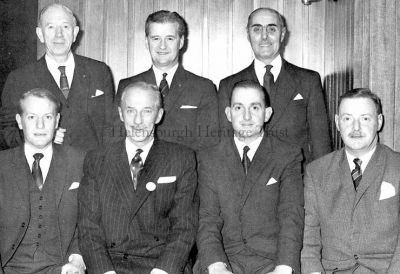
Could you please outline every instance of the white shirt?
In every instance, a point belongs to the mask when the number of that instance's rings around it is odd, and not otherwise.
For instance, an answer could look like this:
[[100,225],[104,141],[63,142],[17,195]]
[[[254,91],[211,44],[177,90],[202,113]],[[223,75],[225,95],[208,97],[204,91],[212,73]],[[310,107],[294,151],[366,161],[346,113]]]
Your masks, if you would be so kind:
[[[257,77],[257,78],[262,86],[263,85],[265,72],[266,72],[266,67],[265,69],[266,64],[262,62],[257,59],[254,59],[254,66]],[[279,55],[269,64],[273,66],[271,69],[271,73],[272,73],[274,77],[274,81],[275,83],[277,79],[281,70],[282,64],[282,59],[280,55]]]
[[58,86],[60,87],[60,79],[61,73],[59,69],[57,68],[60,66],[65,66],[65,72],[68,80],[68,84],[70,88],[72,83],[75,66],[74,58],[72,53],[70,53],[68,57],[66,62],[62,64],[57,63],[56,61],[51,58],[46,54],[45,57],[47,67],[54,79]]
[[263,136],[263,134],[261,134],[258,138],[249,144],[245,144],[245,143],[241,141],[235,135],[234,137],[234,141],[239,153],[241,160],[243,160],[243,149],[246,145],[247,146],[250,148],[248,152],[246,153],[251,162],[262,140]]
[[356,158],[359,158],[361,161],[361,172],[364,173],[364,171],[367,165],[376,149],[376,145],[372,150],[365,154],[359,157],[354,156],[351,154],[346,150],[345,149],[347,158],[350,168],[350,170],[353,170],[355,167],[355,163],[352,161]]
[[32,167],[34,160],[33,154],[37,153],[41,153],[45,156],[39,161],[39,165],[42,172],[43,182],[44,183],[46,179],[49,169],[52,158],[53,150],[52,144],[43,149],[38,149],[34,147],[28,143],[24,143],[24,152],[31,171],[32,173]]
[[167,73],[166,79],[170,88],[172,81],[172,80],[176,71],[178,67],[178,62],[177,64],[167,71],[163,71],[159,69],[153,65],[152,68],[155,75],[156,81],[157,86],[160,86],[160,83],[163,78],[163,73]]
[[[129,138],[126,138],[125,145],[126,143],[126,152],[127,150],[129,164],[130,164],[136,153],[136,150],[140,148],[136,146],[136,145],[129,140]],[[140,155],[143,164],[144,166],[145,161],[150,150],[154,142],[154,137],[151,141],[139,149],[141,149],[143,150]]]

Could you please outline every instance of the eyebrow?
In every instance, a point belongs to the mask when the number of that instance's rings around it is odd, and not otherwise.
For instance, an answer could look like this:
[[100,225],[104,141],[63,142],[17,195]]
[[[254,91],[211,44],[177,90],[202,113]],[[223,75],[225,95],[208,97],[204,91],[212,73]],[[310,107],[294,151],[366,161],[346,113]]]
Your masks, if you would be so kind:
[[[269,27],[273,26],[278,27],[278,25],[274,23],[270,23],[270,24],[264,26]],[[261,26],[261,27],[264,25],[257,23],[255,24],[253,24],[249,27]]]

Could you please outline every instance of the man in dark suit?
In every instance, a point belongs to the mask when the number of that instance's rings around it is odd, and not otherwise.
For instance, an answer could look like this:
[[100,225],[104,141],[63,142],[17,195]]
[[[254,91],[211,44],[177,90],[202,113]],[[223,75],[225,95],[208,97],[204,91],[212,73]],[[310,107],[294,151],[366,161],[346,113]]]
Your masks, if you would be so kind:
[[400,273],[400,199],[399,195],[400,183],[400,153],[396,152],[384,145],[378,143],[378,133],[381,129],[383,122],[382,110],[379,97],[367,89],[357,89],[344,93],[339,100],[338,113],[335,117],[336,126],[340,132],[345,147],[329,154],[311,163],[307,166],[305,178],[305,218],[304,245],[301,255],[302,273],[322,273],[389,274]]
[[193,151],[181,145],[160,140],[154,138],[155,124],[159,123],[163,114],[161,94],[156,86],[142,82],[135,82],[122,90],[119,112],[127,132],[126,139],[89,153],[85,160],[84,169],[84,176],[79,194],[79,213],[80,245],[89,274],[112,273],[163,274],[192,273],[187,264],[188,253],[194,244],[198,217],[198,199],[194,199],[197,182],[195,155]]
[[187,30],[185,21],[178,13],[161,10],[149,15],[146,21],[145,31],[146,37],[146,45],[150,53],[153,65],[149,70],[135,76],[121,80],[118,87],[117,98],[119,98],[123,89],[131,83],[138,81],[144,81],[158,86],[164,98],[164,117],[156,130],[156,135],[160,139],[185,145],[197,151],[204,148],[217,144],[219,140],[218,108],[216,92],[214,84],[208,79],[196,75],[184,69],[179,62],[179,53],[184,46]]
[[278,137],[290,143],[298,145],[302,148],[306,163],[326,154],[331,151],[331,143],[328,128],[328,120],[323,95],[320,76],[317,72],[301,68],[289,63],[281,57],[280,52],[287,31],[282,17],[277,11],[267,8],[259,8],[251,13],[248,20],[247,33],[255,58],[252,64],[243,70],[221,81],[218,94],[221,130],[224,136],[229,136],[231,126],[223,114],[229,102],[234,84],[243,80],[253,80],[258,82],[266,88],[269,95],[274,113],[266,127],[266,134]]
[[[114,93],[111,74],[108,68],[104,63],[71,53],[71,47],[79,32],[76,19],[70,9],[60,4],[53,4],[41,10],[36,31],[39,40],[46,46],[46,54],[36,62],[11,72],[6,81],[2,95],[3,119],[7,120],[15,116],[18,100],[25,91],[35,88],[45,88],[51,91],[62,103],[60,126],[56,134],[55,142],[75,146],[86,151],[94,148],[103,143],[112,134],[113,114],[117,116],[116,110],[113,105]],[[22,139],[16,125],[6,126],[2,136],[9,147],[14,147],[21,143]]]
[[200,196],[199,227],[197,242],[201,269],[211,274],[257,274],[276,273],[285,274],[299,271],[300,252],[302,244],[303,218],[303,187],[301,173],[301,151],[298,147],[282,141],[265,133],[263,127],[273,113],[264,88],[254,81],[244,81],[236,84],[233,89],[230,106],[225,111],[228,120],[232,123],[234,135],[231,139],[224,138],[218,146],[205,150],[199,154],[199,192]]
[[23,273],[57,274],[77,273],[84,274],[84,264],[78,248],[77,223],[77,191],[82,174],[82,169],[84,154],[70,147],[53,144],[53,138],[60,116],[60,102],[51,92],[43,89],[34,89],[23,94],[19,101],[18,112],[16,119],[24,134],[24,143],[18,147],[0,152],[0,226],[0,273],[10,274]]

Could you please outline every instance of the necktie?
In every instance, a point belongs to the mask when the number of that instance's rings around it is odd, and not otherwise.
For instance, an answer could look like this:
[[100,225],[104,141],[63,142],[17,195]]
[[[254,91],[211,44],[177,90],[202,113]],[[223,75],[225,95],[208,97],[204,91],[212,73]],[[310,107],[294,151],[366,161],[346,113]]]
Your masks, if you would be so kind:
[[266,90],[270,96],[271,94],[272,88],[274,84],[274,77],[272,73],[271,72],[272,65],[265,65],[266,71],[264,75],[263,81],[263,85]]
[[251,149],[247,146],[246,145],[243,149],[243,151],[242,164],[246,175],[247,175],[249,167],[250,167],[250,160],[248,156],[247,157],[247,152]]
[[45,156],[41,153],[37,153],[33,155],[34,159],[34,161],[32,167],[32,172],[33,178],[39,190],[42,190],[43,184],[43,177],[42,172],[40,166],[40,160]]
[[131,162],[130,167],[132,173],[134,186],[135,191],[137,187],[137,181],[140,170],[143,168],[143,164],[142,159],[140,156],[140,152],[141,153],[144,151],[142,149],[138,149],[137,148],[136,153]]
[[358,187],[360,182],[362,178],[361,166],[362,162],[359,158],[355,158],[353,161],[355,163],[355,167],[352,171],[351,174],[353,181],[354,187],[357,191],[357,187]]
[[169,88],[168,83],[166,79],[167,73],[163,73],[163,78],[160,83],[159,88],[159,90],[163,96],[165,98],[169,92]]
[[69,90],[69,86],[67,77],[65,71],[65,66],[59,66],[58,68],[61,73],[60,78],[60,88],[63,94],[66,99],[68,98]]

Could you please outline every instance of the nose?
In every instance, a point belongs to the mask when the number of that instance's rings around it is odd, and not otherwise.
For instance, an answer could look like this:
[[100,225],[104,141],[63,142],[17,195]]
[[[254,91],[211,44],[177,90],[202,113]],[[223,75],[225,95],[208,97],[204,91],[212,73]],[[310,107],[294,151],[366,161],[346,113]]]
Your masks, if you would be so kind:
[[142,115],[140,113],[136,113],[134,117],[134,123],[138,125],[142,123]]
[[56,33],[55,33],[57,37],[63,36],[62,35],[63,31],[61,26],[57,26],[59,27],[56,27]]
[[353,124],[353,129],[357,131],[360,129],[360,121],[358,119],[354,119]]
[[38,118],[36,123],[36,127],[39,129],[43,129],[44,127],[44,122],[43,118]]
[[166,43],[165,39],[161,39],[160,42],[160,47],[161,49],[165,49],[166,47]]
[[261,32],[262,38],[263,40],[267,39],[268,35],[267,28],[265,27],[262,28],[262,34]]
[[243,119],[247,121],[251,120],[251,111],[249,109],[245,109],[243,115]]

